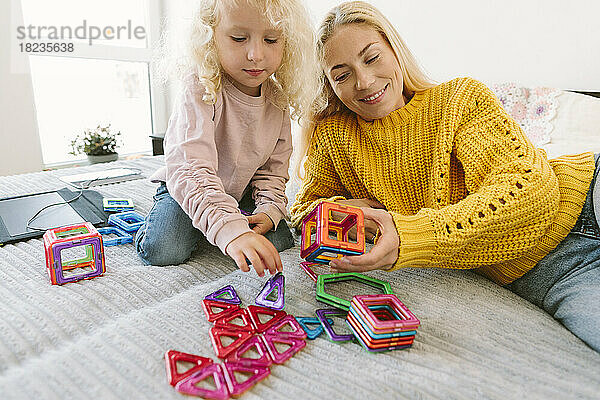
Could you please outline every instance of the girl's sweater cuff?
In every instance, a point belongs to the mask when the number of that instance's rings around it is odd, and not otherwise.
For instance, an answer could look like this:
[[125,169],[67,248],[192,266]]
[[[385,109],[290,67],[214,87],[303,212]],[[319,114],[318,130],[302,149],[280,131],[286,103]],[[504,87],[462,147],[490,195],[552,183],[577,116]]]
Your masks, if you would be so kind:
[[276,230],[279,223],[285,216],[278,207],[272,204],[264,204],[256,207],[255,211],[252,213],[257,214],[261,212],[266,214],[270,218],[274,225],[272,230]]
[[228,244],[235,239],[245,233],[253,231],[249,227],[247,220],[245,219],[236,219],[228,222],[223,225],[214,235],[214,244],[221,250],[223,254],[226,254],[225,250]]

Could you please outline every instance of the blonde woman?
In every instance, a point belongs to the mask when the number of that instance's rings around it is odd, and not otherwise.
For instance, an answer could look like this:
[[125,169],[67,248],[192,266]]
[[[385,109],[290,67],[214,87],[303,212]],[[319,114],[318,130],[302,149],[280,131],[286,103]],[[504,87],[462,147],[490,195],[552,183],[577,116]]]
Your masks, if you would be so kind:
[[322,200],[331,200],[362,206],[368,223],[366,236],[379,236],[369,254],[332,260],[332,269],[342,272],[413,267],[436,267],[474,270],[543,308],[596,351],[600,351],[600,230],[595,208],[600,211],[599,161],[592,152],[548,161],[543,150],[534,148],[519,126],[504,110],[492,92],[481,83],[469,78],[460,78],[438,85],[429,82],[392,26],[378,10],[365,2],[347,2],[333,9],[321,25],[318,36],[318,48],[322,59],[325,111],[313,115],[313,131],[306,131],[307,154],[303,186],[291,210],[293,226],[299,227],[304,217]]
[[292,151],[289,113],[297,117],[303,114],[318,89],[316,60],[308,55],[314,53],[314,38],[307,12],[298,0],[201,0],[190,37],[190,61],[194,71],[184,79],[184,87],[170,120],[164,141],[165,163],[150,179],[160,184],[155,197],[155,202],[136,238],[136,249],[145,264],[162,265],[180,264],[188,259],[202,237],[233,259],[241,270],[248,271],[250,262],[259,276],[283,270],[278,252],[293,246],[292,236],[283,218],[286,213],[285,185],[288,179],[289,157]]

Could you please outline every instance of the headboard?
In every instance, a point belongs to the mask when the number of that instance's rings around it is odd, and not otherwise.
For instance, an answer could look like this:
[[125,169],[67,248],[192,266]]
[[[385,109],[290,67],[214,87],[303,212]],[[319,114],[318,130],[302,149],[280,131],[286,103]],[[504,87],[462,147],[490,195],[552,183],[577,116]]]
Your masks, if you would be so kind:
[[573,91],[573,92],[587,95],[592,96],[598,98],[600,98],[600,92],[582,91]]

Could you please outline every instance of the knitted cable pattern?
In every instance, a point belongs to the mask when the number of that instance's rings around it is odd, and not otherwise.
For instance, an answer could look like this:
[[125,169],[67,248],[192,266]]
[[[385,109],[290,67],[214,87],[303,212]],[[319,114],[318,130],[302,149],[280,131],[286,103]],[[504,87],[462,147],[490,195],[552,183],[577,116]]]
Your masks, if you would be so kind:
[[338,114],[321,121],[316,127],[306,163],[306,178],[291,210],[293,226],[298,227],[307,213],[320,201],[344,198],[368,198],[380,201],[392,215],[400,240],[399,257],[392,269],[407,267],[435,267],[473,269],[500,284],[507,284],[521,276],[530,269],[565,237],[574,225],[582,208],[594,168],[593,153],[588,153],[548,161],[544,152],[534,147],[514,120],[504,110],[496,97],[484,84],[469,78],[459,78],[423,92],[416,93],[408,104],[379,120],[368,122],[353,114]]

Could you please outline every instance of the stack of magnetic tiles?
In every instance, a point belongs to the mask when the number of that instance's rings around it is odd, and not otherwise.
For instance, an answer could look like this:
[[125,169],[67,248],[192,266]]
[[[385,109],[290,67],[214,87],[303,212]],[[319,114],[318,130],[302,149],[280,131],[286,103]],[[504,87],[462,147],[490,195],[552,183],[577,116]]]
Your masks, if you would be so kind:
[[[104,241],[104,246],[112,246],[121,245],[133,242],[133,236],[144,223],[144,217],[140,214],[134,211],[133,200],[124,198],[103,198],[104,211],[114,213],[109,216],[108,222],[109,226],[97,229],[103,235]],[[109,238],[109,235],[114,236]]]
[[420,322],[412,313],[394,294],[379,294],[377,295],[358,295],[353,297],[350,306],[346,321],[357,339],[366,350],[373,352],[378,352],[411,347]]

